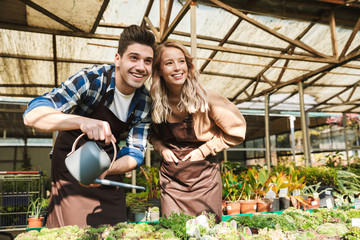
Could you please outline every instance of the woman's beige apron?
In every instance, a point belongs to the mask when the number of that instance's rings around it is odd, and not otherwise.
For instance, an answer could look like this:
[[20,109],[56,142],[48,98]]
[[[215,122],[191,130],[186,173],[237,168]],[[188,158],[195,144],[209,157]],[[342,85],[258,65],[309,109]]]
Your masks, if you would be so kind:
[[[179,213],[181,211],[193,216],[198,216],[203,211],[211,212],[216,214],[217,222],[220,222],[222,217],[221,207],[222,197],[222,186],[218,159],[213,156],[208,156],[205,160],[195,161],[181,161],[177,163],[166,161],[162,159],[160,170],[161,204],[161,209],[162,215],[169,215],[173,212]],[[198,148],[203,142],[198,141],[194,133],[192,117],[191,115],[181,123],[163,123],[158,125],[159,137],[167,148],[171,149],[178,159],[182,159],[185,155]]]
[[[65,164],[66,155],[70,152],[74,140],[81,134],[81,130],[73,130],[69,131],[60,131],[55,143],[52,158],[52,174],[51,199],[49,207],[49,212],[46,226],[49,228],[59,227],[67,225],[77,225],[81,227],[88,225],[95,227],[104,224],[108,224],[113,225],[126,220],[126,201],[124,189],[110,186],[103,186],[95,188],[85,187],[81,186],[68,171]],[[133,114],[128,118],[127,123],[123,122],[116,117],[104,104],[107,94],[102,99],[99,105],[89,117],[106,121],[110,124],[113,135],[116,137],[128,130]],[[113,157],[113,148],[112,144],[106,145],[102,142],[98,142],[105,150],[109,155],[112,160]],[[112,175],[105,178],[122,182],[122,175]],[[78,143],[78,147],[86,142],[87,138],[83,137]],[[118,138],[116,144],[120,141]]]

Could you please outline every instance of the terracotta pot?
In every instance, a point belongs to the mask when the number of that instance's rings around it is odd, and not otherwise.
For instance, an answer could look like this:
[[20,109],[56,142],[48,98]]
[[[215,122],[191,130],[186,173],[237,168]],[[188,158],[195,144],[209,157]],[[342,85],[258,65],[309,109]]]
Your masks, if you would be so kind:
[[28,220],[28,228],[38,228],[42,227],[43,223],[43,219],[45,218],[41,217],[37,218],[35,217],[29,217]]
[[270,199],[259,199],[257,202],[257,212],[270,212],[271,210],[271,206],[273,201]]
[[257,208],[257,201],[253,200],[241,200],[240,203],[240,212],[241,214],[250,213],[255,213]]
[[226,210],[228,215],[240,214],[240,208],[241,206],[240,202],[226,202]]
[[305,207],[308,209],[312,209],[319,208],[319,203],[320,199],[318,198],[308,197],[307,200],[308,205]]

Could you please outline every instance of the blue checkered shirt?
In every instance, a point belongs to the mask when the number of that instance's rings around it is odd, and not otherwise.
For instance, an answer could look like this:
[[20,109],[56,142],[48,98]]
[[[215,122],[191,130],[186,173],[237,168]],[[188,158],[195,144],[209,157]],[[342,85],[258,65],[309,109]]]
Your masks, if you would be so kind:
[[[115,71],[112,72],[110,85],[106,88],[106,85],[109,71],[114,68],[114,65],[104,65],[96,66],[90,68],[85,68],[62,83],[60,87],[52,89],[52,91],[34,99],[30,102],[24,115],[36,107],[41,106],[48,106],[56,109],[64,113],[70,113],[83,116],[87,116],[93,112],[96,108],[107,91],[108,96],[104,104],[109,108],[114,99],[115,85]],[[130,105],[128,116],[134,111],[134,115],[126,142],[126,146],[121,149],[118,154],[118,158],[126,155],[130,155],[136,159],[138,168],[143,162],[147,144],[147,140],[149,128],[151,121],[151,99],[148,91],[143,84],[142,88],[137,89]]]

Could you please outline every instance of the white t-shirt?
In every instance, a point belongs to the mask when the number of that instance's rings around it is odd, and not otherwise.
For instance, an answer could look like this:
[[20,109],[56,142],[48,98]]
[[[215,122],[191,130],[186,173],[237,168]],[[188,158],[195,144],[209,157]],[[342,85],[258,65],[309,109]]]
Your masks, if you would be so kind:
[[110,108],[109,108],[121,121],[126,122],[129,109],[131,101],[134,96],[135,92],[129,95],[126,95],[122,93],[116,88],[115,89],[114,100],[110,106]]

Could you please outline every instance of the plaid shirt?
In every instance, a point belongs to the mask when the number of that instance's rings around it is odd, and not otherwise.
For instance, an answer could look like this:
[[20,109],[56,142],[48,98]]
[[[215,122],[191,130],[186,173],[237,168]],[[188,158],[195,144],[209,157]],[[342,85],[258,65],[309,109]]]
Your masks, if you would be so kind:
[[[64,113],[70,113],[83,116],[87,116],[93,112],[96,108],[107,91],[108,96],[104,104],[109,108],[114,99],[115,85],[115,71],[112,72],[110,85],[106,88],[109,71],[114,68],[114,65],[105,65],[97,66],[95,65],[90,68],[85,68],[61,84],[61,86],[52,90],[52,91],[34,99],[30,102],[24,115],[36,107],[41,106],[48,106],[56,109]],[[134,115],[126,142],[126,146],[121,149],[118,154],[118,158],[125,155],[130,155],[136,159],[138,168],[143,162],[147,144],[147,140],[149,128],[151,121],[151,99],[148,91],[143,84],[141,88],[137,89],[130,105],[128,116],[134,111]]]

